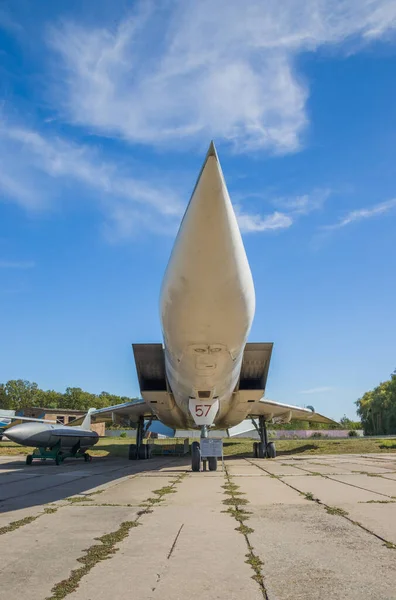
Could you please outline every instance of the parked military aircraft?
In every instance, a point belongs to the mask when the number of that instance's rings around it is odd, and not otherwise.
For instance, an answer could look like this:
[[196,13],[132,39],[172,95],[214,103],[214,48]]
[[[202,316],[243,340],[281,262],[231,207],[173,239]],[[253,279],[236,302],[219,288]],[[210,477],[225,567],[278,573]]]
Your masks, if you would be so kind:
[[59,424],[53,421],[16,416],[10,418],[24,422],[10,427],[5,430],[4,435],[12,441],[24,446],[31,446],[36,448],[35,452],[31,455],[27,456],[26,463],[31,464],[34,458],[42,459],[53,458],[58,465],[67,457],[71,456],[76,457],[83,457],[86,461],[90,460],[90,456],[86,452],[87,449],[95,445],[99,438],[98,434],[90,429],[91,421],[91,414],[96,409],[90,409],[84,418],[81,426],[67,426]]
[[[234,211],[228,193],[215,147],[212,141],[180,227],[163,280],[160,298],[160,313],[164,344],[132,344],[142,399],[94,411],[91,416],[93,421],[114,420],[124,417],[137,424],[136,444],[130,447],[130,458],[149,458],[149,445],[143,444],[144,430],[154,418],[175,429],[200,428],[202,438],[207,436],[208,428],[228,429],[249,417],[259,419],[260,442],[254,444],[253,450],[256,458],[275,457],[275,445],[267,439],[266,423],[270,421],[285,422],[295,419],[324,423],[334,423],[331,419],[307,409],[263,399],[273,343],[247,343],[255,309],[255,294],[252,276]],[[201,463],[200,444],[195,441],[192,445],[192,471],[199,471]],[[210,470],[217,470],[217,457],[211,457],[208,462]]]

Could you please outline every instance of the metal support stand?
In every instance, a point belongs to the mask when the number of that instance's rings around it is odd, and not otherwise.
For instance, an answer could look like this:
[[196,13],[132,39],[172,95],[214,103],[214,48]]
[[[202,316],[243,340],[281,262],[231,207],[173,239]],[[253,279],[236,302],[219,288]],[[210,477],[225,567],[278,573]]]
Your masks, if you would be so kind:
[[67,458],[83,458],[87,462],[92,460],[92,457],[84,451],[81,451],[80,446],[80,441],[75,446],[68,451],[62,451],[60,443],[51,448],[43,448],[41,447],[35,448],[32,454],[27,455],[26,460],[26,465],[31,465],[34,459],[37,459],[43,462],[47,460],[54,460],[58,466],[60,464]]
[[[201,433],[200,437],[201,439],[205,439],[208,438],[208,429],[207,425],[202,425],[201,428]],[[203,471],[206,471],[207,469],[207,460],[205,457],[202,461],[203,465]]]

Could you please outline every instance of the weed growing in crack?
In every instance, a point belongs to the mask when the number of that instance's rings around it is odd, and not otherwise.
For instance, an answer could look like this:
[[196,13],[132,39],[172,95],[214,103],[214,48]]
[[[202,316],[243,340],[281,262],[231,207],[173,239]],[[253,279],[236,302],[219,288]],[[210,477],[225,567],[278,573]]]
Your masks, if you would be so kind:
[[6,534],[19,528],[29,524],[37,519],[41,515],[37,515],[35,516],[25,517],[25,518],[15,521],[11,522],[9,525],[4,526],[0,528],[0,535]]
[[94,566],[99,562],[108,559],[117,552],[116,545],[124,540],[128,535],[130,530],[140,524],[136,521],[126,521],[121,524],[118,530],[95,539],[101,543],[96,544],[85,550],[85,555],[77,559],[83,566],[73,570],[68,578],[56,584],[51,590],[52,595],[45,600],[62,600],[68,595],[76,590],[82,578],[89,573]]
[[239,491],[239,486],[232,482],[230,476],[226,470],[227,483],[221,487],[224,489],[224,494],[230,497],[223,500],[223,504],[229,506],[227,510],[222,512],[229,513],[240,525],[234,529],[244,536],[247,547],[249,552],[246,555],[246,563],[250,565],[254,573],[252,577],[260,587],[264,600],[268,600],[268,596],[265,588],[262,570],[262,561],[254,552],[248,536],[255,531],[246,525],[244,521],[248,519],[251,513],[240,507],[249,503],[246,499],[241,497],[243,494]]
[[311,492],[306,492],[308,493],[302,493],[302,494],[305,498],[307,500],[312,501],[316,501],[315,497],[314,496]]
[[340,516],[344,517],[348,516],[348,512],[340,508],[336,507],[326,506],[325,504],[325,508],[328,514]]

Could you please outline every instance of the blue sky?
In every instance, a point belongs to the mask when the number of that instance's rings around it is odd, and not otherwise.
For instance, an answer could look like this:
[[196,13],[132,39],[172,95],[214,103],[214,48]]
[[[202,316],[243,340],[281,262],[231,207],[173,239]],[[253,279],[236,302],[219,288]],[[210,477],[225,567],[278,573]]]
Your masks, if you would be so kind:
[[330,417],[354,416],[354,401],[367,390],[388,377],[396,366],[395,341],[396,178],[395,173],[396,122],[396,4],[390,0],[308,0],[304,3],[225,0],[193,2],[56,2],[2,1],[0,13],[0,382],[19,377],[35,381],[42,387],[63,390],[67,385],[131,396],[139,393],[130,343],[161,340],[158,312],[159,287],[176,232],[210,140],[214,138],[242,231],[256,286],[257,310],[250,340],[275,343],[266,396],[299,405],[310,404]]

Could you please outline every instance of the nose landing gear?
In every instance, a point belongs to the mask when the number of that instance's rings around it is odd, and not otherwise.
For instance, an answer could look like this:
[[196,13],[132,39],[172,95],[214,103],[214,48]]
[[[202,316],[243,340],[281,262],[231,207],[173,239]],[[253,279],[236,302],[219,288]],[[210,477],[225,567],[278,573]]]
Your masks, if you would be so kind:
[[[195,441],[191,444],[191,466],[193,472],[199,472],[201,468],[201,464],[202,460],[203,460],[203,470],[206,471],[206,464],[208,464],[210,471],[217,471],[218,461],[217,456],[206,457],[202,459],[201,454],[200,443]],[[206,424],[201,427],[201,439],[204,439],[208,437],[208,428]]]

